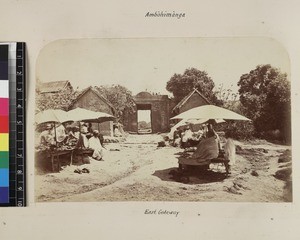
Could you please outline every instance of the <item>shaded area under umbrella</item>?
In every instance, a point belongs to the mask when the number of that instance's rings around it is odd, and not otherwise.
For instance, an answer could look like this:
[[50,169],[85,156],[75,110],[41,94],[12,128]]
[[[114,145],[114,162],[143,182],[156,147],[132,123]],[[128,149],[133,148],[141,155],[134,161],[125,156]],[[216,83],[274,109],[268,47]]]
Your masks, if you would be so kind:
[[53,124],[54,129],[54,133],[55,145],[57,146],[58,139],[57,138],[57,129],[56,131],[57,124],[59,124],[68,121],[67,114],[68,113],[60,109],[47,109],[49,110],[42,111],[35,115],[35,121],[37,125],[48,124],[46,123]]
[[[196,119],[183,119],[177,123],[177,124],[172,127],[168,135],[169,139],[173,139],[174,132],[175,132],[177,128],[179,128],[187,126],[191,124],[194,125],[198,125],[207,123],[210,119],[198,119],[194,118]],[[226,122],[222,119],[215,119],[216,124],[217,123],[221,123]]]

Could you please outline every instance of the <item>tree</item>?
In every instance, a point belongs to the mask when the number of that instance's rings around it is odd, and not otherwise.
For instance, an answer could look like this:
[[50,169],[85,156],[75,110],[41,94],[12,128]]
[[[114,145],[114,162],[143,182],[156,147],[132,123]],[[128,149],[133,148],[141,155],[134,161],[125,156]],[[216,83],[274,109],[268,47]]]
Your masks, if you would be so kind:
[[285,73],[281,73],[279,69],[275,68],[268,64],[269,65],[260,65],[246,74],[242,75],[238,83],[239,88],[240,100],[245,110],[246,116],[252,119],[257,133],[266,136],[266,133],[271,131],[278,130],[281,132],[283,140],[290,143],[290,121],[291,107],[290,84]]
[[183,74],[177,74],[175,73],[167,83],[166,89],[173,94],[175,102],[176,104],[195,88],[199,91],[212,103],[219,105],[220,103],[213,91],[215,85],[212,79],[208,75],[205,71],[201,71],[195,68],[191,68],[185,70]]
[[126,111],[133,112],[134,110],[135,103],[133,99],[132,93],[126,87],[119,85],[111,85],[109,86],[97,86],[96,88],[102,96],[108,100],[114,107],[116,111],[115,115],[123,124],[124,120],[123,118],[124,116],[124,112]]

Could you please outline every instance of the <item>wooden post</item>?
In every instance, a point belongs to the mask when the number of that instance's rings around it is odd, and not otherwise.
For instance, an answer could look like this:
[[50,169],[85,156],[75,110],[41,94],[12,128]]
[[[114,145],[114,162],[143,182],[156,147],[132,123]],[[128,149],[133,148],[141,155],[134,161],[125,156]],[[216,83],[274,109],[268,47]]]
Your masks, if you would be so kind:
[[57,148],[57,138],[56,129],[56,125],[54,121],[54,126],[55,140],[55,145]]

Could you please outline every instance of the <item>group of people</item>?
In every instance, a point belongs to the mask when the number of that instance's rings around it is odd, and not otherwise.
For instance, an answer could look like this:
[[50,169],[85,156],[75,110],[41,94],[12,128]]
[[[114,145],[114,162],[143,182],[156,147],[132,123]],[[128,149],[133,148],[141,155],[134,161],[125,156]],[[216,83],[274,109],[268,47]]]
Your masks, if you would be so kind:
[[232,139],[227,139],[222,149],[220,138],[216,131],[213,128],[214,122],[210,120],[205,124],[203,126],[198,132],[194,133],[188,128],[184,129],[181,134],[181,138],[178,137],[178,132],[173,134],[177,134],[177,137],[174,137],[174,144],[177,139],[181,139],[181,147],[186,148],[192,145],[196,147],[191,155],[179,158],[179,167],[182,168],[182,166],[203,166],[208,167],[211,159],[224,159],[230,161],[227,165],[227,170],[229,173],[230,166],[235,163],[235,145]]
[[214,130],[211,122],[200,127],[200,129],[196,132],[192,132],[191,128],[188,126],[182,129],[180,127],[175,130],[173,136],[173,146],[178,147],[185,148],[197,146],[201,140],[215,135],[218,140],[219,138],[217,134]]
[[39,144],[49,147],[54,146],[60,146],[64,145],[76,147],[74,148],[78,149],[92,149],[93,151],[92,157],[97,160],[103,160],[104,153],[105,149],[103,146],[104,139],[102,134],[97,130],[92,130],[92,123],[80,123],[80,127],[78,126],[74,126],[70,125],[66,126],[62,125],[62,124],[54,128],[54,125],[50,124],[46,124],[46,129],[41,133],[40,138]]

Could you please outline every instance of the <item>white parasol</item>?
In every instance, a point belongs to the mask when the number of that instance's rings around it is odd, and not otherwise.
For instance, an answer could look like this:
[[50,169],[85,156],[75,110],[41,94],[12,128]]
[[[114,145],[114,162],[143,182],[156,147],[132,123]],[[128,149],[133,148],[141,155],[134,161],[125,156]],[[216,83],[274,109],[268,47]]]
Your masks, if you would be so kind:
[[251,121],[251,120],[241,115],[227,109],[219,107],[212,105],[204,105],[202,106],[193,108],[182,113],[170,119],[217,119],[238,120]]
[[35,121],[37,124],[48,123],[61,123],[67,121],[67,112],[64,111],[59,109],[50,109],[48,110],[42,111],[35,115]]

